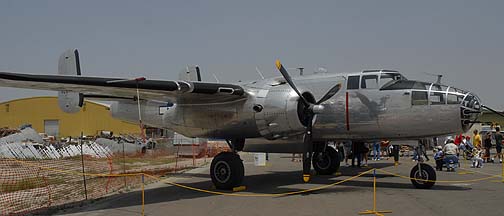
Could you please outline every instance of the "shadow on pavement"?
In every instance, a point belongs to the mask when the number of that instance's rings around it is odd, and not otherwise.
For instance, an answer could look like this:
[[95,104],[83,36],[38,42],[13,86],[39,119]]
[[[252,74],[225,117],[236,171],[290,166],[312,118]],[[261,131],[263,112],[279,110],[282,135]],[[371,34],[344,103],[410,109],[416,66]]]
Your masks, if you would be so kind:
[[[373,168],[384,168],[394,165],[391,163],[382,163],[380,164],[373,164],[373,167],[361,168],[342,167],[341,170],[342,175],[314,176],[309,184],[305,184],[301,183],[301,171],[288,171],[284,172],[270,171],[266,173],[246,176],[243,184],[247,187],[246,191],[240,193],[252,194],[275,193],[284,193],[317,187],[334,183],[354,176]],[[211,196],[218,196],[222,197],[224,195],[216,195],[197,191],[193,191],[175,186],[168,185],[145,190],[145,204],[163,203],[181,200],[185,200]],[[83,208],[70,209],[62,213],[71,213],[92,211],[106,209],[113,209],[132,206],[139,206],[140,210],[141,200],[141,191],[135,191],[126,193],[113,195],[103,199]],[[341,184],[320,190],[302,194],[305,195],[331,193],[340,193],[351,192],[361,190],[370,190],[373,186],[372,174],[367,174],[356,179],[345,182]],[[189,177],[190,182],[182,185],[207,190],[213,190],[213,185],[208,174],[197,174],[185,173],[183,174],[170,175],[170,177]],[[410,181],[405,179],[400,179],[400,182],[377,182],[379,188],[410,189],[415,189]],[[471,188],[455,186],[436,185],[432,190],[447,190],[458,191],[471,190]],[[377,179],[399,179],[398,177],[382,174],[377,174]],[[246,199],[246,197],[232,197],[235,199]],[[279,199],[286,196],[280,196]]]

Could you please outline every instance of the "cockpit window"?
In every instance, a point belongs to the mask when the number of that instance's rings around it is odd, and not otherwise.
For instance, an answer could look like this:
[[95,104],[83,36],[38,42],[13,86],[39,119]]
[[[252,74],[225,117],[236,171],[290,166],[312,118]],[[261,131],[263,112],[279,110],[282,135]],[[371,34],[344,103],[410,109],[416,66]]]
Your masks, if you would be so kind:
[[360,76],[349,76],[348,78],[347,89],[359,89],[359,82]]
[[361,81],[361,88],[364,89],[377,89],[378,87],[378,75],[363,75]]
[[405,80],[407,79],[400,74],[398,73],[382,73],[380,79],[380,86],[382,87],[386,85],[391,83],[396,80]]
[[413,89],[428,90],[431,84],[427,83],[415,81],[405,80],[397,80],[383,86],[380,90],[394,90],[409,89]]

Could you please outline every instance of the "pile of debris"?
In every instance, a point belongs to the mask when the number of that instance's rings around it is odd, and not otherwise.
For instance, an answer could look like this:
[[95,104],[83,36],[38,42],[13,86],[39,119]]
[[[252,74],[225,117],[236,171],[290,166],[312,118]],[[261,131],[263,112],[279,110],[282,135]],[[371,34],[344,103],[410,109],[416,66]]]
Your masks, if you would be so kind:
[[17,129],[10,129],[6,127],[3,128],[0,128],[0,138],[8,136],[13,134],[18,133],[21,131]]
[[20,130],[16,129],[1,128],[4,133],[9,135],[5,136],[0,136],[0,145],[4,144],[5,143],[10,143],[23,142],[30,141],[36,143],[40,143],[40,144],[44,143],[43,139],[33,128],[29,127],[26,127]]
[[107,146],[102,146],[95,142],[88,142],[82,145],[76,145],[65,143],[56,146],[44,142],[43,138],[31,127],[24,127],[20,130],[14,129],[2,128],[1,132],[4,136],[0,138],[0,158],[31,159],[60,159],[70,157],[79,156],[82,154],[97,158],[104,158],[112,156],[112,152]]

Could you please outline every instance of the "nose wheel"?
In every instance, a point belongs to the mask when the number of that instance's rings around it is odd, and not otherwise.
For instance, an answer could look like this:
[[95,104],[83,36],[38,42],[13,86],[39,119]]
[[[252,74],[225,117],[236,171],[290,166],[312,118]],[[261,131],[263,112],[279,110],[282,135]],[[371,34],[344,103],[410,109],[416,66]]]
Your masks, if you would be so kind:
[[411,171],[410,174],[411,181],[413,185],[417,188],[422,189],[429,189],[433,186],[434,186],[436,179],[436,173],[434,169],[430,165],[423,163],[419,163],[419,164],[414,166]]
[[213,159],[211,164],[210,171],[211,178],[213,183],[217,189],[221,189],[228,190],[241,185],[244,177],[244,168],[243,163],[239,155],[233,152],[221,152]]

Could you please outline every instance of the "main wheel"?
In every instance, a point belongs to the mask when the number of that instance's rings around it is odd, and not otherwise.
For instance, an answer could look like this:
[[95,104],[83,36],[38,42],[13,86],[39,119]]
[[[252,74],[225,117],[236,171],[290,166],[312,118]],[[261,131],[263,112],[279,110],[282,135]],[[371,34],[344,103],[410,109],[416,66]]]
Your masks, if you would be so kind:
[[339,170],[340,164],[340,158],[339,154],[335,149],[331,147],[327,147],[325,152],[314,152],[314,154],[312,158],[312,163],[315,170],[319,175],[330,175],[335,173]]
[[[435,185],[436,177],[436,172],[430,165],[422,163],[420,165],[420,171],[418,165],[415,165],[412,169],[410,173],[410,176],[412,184],[417,188],[422,189],[428,189]],[[422,181],[425,180],[427,181]]]
[[238,154],[230,152],[221,152],[213,159],[211,164],[210,171],[211,178],[213,182],[217,189],[223,189],[227,190],[239,186],[242,182],[244,175],[244,168],[243,163]]

